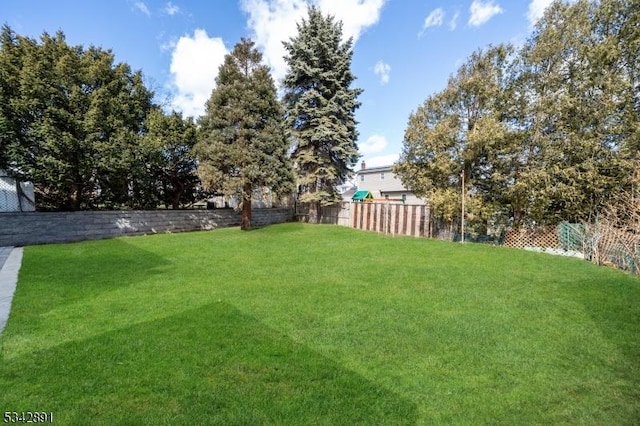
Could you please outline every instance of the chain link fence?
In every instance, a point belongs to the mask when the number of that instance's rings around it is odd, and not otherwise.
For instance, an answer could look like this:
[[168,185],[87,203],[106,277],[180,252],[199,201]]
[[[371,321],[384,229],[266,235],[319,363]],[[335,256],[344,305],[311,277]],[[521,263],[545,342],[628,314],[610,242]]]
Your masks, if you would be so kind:
[[0,170],[0,213],[5,212],[22,212],[35,211],[35,197],[34,188],[32,184],[28,182],[20,182],[9,176],[4,171]]

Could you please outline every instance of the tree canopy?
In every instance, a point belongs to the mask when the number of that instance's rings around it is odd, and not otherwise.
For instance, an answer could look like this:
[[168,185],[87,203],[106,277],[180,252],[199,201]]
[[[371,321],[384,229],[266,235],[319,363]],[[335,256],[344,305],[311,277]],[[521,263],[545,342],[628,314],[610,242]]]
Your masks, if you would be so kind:
[[638,50],[639,11],[635,0],[580,0],[572,4],[556,1],[549,7],[528,41],[518,50],[502,45],[475,52],[450,80],[444,90],[432,95],[410,116],[400,159],[394,169],[407,187],[429,198],[437,215],[450,222],[460,219],[461,184],[463,173],[471,220],[481,232],[490,221],[519,226],[523,224],[553,224],[563,221],[589,221],[618,193],[638,188],[640,121],[640,98]]
[[[186,191],[177,189],[183,184],[194,186],[194,165],[186,153],[193,144],[193,126],[174,114],[167,118],[171,123],[163,127],[161,113],[153,103],[153,92],[145,86],[141,71],[133,71],[126,63],[116,63],[113,52],[92,46],[88,48],[68,45],[62,32],[51,35],[44,33],[38,41],[18,34],[5,25],[0,33],[0,166],[17,179],[34,182],[38,209],[68,210],[131,207],[155,207],[167,198],[164,194],[171,192],[171,205],[177,206],[176,200],[185,201]],[[172,134],[165,132],[170,126],[177,126],[178,132]],[[164,180],[160,185],[155,180]]]
[[147,186],[152,207],[162,204],[176,209],[183,205],[193,203],[198,197],[203,195],[200,186],[200,182],[196,174],[197,162],[193,149],[197,141],[197,128],[192,118],[183,119],[182,115],[174,111],[169,114],[164,113],[161,109],[156,107],[151,110],[147,118],[147,129],[141,140],[140,146],[143,162],[146,168]]
[[251,225],[251,203],[254,192],[267,189],[279,195],[292,189],[293,177],[287,152],[289,145],[283,121],[284,111],[276,96],[276,89],[268,67],[262,64],[262,56],[251,40],[242,39],[226,57],[219,69],[216,85],[206,106],[206,113],[200,120],[199,136],[196,150],[199,160],[198,173],[206,189],[238,198],[241,202],[242,215],[240,228],[249,229]]
[[356,100],[363,90],[350,87],[356,78],[350,69],[353,52],[351,39],[342,42],[342,23],[331,16],[325,16],[316,7],[309,7],[307,18],[297,25],[298,34],[284,43],[287,53],[285,60],[289,68],[283,82],[287,126],[292,130],[293,147],[292,158],[299,185],[302,190],[301,201],[311,203],[309,222],[317,222],[319,205],[331,203],[339,199],[335,186],[344,182],[351,173],[359,157],[357,143],[358,132],[356,128],[355,111],[361,104]]

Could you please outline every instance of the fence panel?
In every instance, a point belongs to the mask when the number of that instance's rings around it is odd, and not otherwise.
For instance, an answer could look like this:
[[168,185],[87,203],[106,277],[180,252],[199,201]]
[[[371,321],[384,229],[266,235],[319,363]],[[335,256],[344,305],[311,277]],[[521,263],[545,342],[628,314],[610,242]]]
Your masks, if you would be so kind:
[[324,223],[335,224],[343,226],[349,226],[350,222],[350,202],[341,202],[336,204],[322,207],[320,214],[320,223]]
[[[351,202],[341,202],[335,204],[321,207],[319,214],[319,223],[331,224],[335,224],[349,227],[351,224]],[[308,221],[309,209],[309,203],[295,203],[295,212],[296,220],[306,222]]]
[[20,212],[35,211],[35,199],[34,188],[31,183],[19,182],[8,176],[2,171],[0,169],[0,212]]
[[504,243],[505,246],[517,248],[531,247],[546,248],[559,248],[560,244],[556,227],[540,227],[533,229],[518,229],[520,230],[511,229],[507,231]]
[[[390,235],[403,235],[419,237],[429,237],[433,231],[433,225],[430,219],[430,213],[428,205],[410,205],[394,203],[343,202],[332,205],[321,207],[319,221],[321,223],[333,224]],[[308,221],[309,204],[296,203],[296,215],[298,221]]]
[[419,237],[424,237],[429,235],[430,231],[429,210],[427,206],[423,205],[410,205],[391,203],[353,203],[351,207],[351,227],[364,230],[372,231],[389,235],[405,235]]

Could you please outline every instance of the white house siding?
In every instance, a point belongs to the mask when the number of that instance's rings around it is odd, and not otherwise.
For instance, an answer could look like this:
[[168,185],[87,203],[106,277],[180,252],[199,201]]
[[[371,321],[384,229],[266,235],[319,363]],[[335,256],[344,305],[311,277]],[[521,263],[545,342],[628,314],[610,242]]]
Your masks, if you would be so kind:
[[358,190],[367,190],[371,192],[375,198],[392,198],[399,199],[405,194],[406,198],[405,204],[426,204],[424,200],[420,198],[404,187],[401,181],[396,175],[392,173],[391,166],[382,167],[368,168],[357,172],[356,181],[358,186]]

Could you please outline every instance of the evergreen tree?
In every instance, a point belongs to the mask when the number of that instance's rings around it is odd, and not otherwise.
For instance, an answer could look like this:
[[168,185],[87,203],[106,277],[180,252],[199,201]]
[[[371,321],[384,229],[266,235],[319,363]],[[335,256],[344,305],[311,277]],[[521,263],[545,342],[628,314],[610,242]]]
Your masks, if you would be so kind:
[[20,88],[19,77],[26,50],[29,46],[18,42],[17,36],[8,26],[4,25],[0,33],[0,168],[17,175],[15,164],[18,158],[18,150],[20,146],[24,145],[26,136],[25,125],[27,121],[26,112],[18,106],[16,102]]
[[205,189],[222,193],[227,196],[234,196],[241,200],[240,206],[242,211],[241,229],[246,230],[251,226],[251,203],[253,192],[267,188],[280,195],[291,189],[293,179],[289,160],[287,156],[288,142],[283,122],[284,111],[276,96],[276,89],[267,66],[262,64],[262,56],[251,40],[242,39],[225,58],[224,63],[220,66],[215,88],[206,106],[206,113],[200,120],[200,130],[196,151],[199,162],[198,173]]
[[177,112],[166,114],[158,108],[154,108],[150,113],[147,120],[147,131],[142,139],[141,147],[149,181],[148,188],[156,198],[151,205],[155,206],[161,203],[176,209],[182,204],[194,202],[199,192],[199,180],[196,174],[197,163],[193,151],[197,138],[196,126],[191,117],[185,119]]
[[309,222],[317,223],[319,207],[340,200],[335,187],[344,182],[351,173],[359,156],[356,142],[358,135],[356,127],[355,112],[360,105],[357,98],[363,90],[350,87],[355,78],[350,68],[353,54],[351,38],[342,43],[342,23],[329,16],[324,16],[315,6],[308,9],[308,18],[297,25],[298,35],[284,44],[288,54],[285,58],[289,68],[283,82],[287,125],[292,129],[293,143],[292,159],[297,176],[298,184],[302,190],[301,201],[310,203]]
[[95,47],[68,46],[62,31],[53,36],[43,33],[39,43],[33,39],[17,35],[6,25],[0,36],[0,164],[16,177],[34,182],[38,209],[74,210],[102,205],[111,206],[126,203],[136,199],[135,189],[142,173],[134,175],[139,163],[138,146],[139,136],[142,132],[153,94],[144,86],[140,72],[132,72],[127,64],[114,64],[114,54]]

